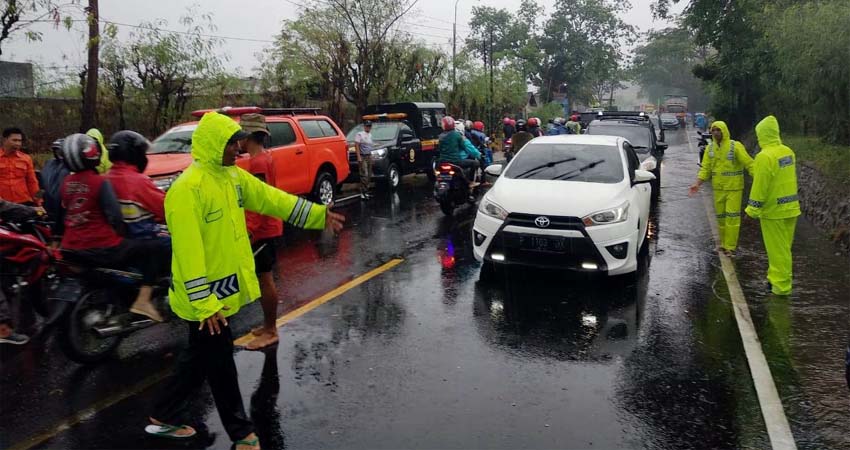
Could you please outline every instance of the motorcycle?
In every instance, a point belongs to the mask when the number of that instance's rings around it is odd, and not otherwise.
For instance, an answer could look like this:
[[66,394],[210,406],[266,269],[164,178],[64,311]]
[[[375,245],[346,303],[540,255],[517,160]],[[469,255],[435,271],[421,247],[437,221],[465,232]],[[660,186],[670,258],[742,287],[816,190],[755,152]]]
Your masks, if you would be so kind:
[[59,282],[53,264],[59,257],[58,252],[50,247],[51,235],[50,222],[36,219],[19,222],[7,221],[0,223],[0,259],[2,266],[0,273],[0,285],[9,301],[19,304],[28,303],[32,306],[36,313],[45,318],[45,327],[54,324],[65,312],[64,305],[49,301],[48,294]]
[[701,131],[697,131],[698,135],[699,163],[700,167],[702,162],[705,150],[708,144],[708,141],[711,137],[710,133],[705,133]]
[[465,174],[464,169],[457,165],[446,162],[440,162],[435,164],[435,170],[436,180],[434,188],[434,196],[439,204],[442,211],[445,215],[450,216],[454,214],[454,209],[467,203],[474,203],[476,197],[480,191],[480,183],[470,183]]

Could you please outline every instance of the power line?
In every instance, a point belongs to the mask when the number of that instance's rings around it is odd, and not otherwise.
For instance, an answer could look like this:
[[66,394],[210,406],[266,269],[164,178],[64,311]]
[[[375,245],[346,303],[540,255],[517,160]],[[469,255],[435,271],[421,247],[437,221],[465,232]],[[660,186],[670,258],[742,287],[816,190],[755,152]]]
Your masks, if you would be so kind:
[[101,22],[120,26],[124,26],[139,29],[160,31],[177,34],[197,36],[229,40],[252,42],[269,43],[274,43],[277,41],[263,39],[247,38],[228,36],[182,31],[172,30],[161,28],[153,26],[135,25],[124,23],[105,20],[101,20]]

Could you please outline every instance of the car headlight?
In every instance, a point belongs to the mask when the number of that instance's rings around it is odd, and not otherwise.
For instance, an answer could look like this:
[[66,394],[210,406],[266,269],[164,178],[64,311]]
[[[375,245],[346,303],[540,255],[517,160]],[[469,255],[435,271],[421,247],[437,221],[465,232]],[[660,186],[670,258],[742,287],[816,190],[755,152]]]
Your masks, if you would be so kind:
[[484,214],[501,220],[505,220],[508,216],[508,212],[503,208],[499,205],[488,198],[486,196],[481,202],[479,206],[479,211]]
[[174,175],[165,177],[153,179],[154,185],[161,190],[166,191],[168,190],[176,179],[178,175]]
[[387,155],[387,149],[385,148],[382,148],[374,150],[370,153],[371,158],[374,160],[382,159],[386,157]]
[[585,226],[587,227],[599,225],[605,225],[623,222],[628,219],[628,212],[629,204],[627,202],[617,207],[593,213],[587,216],[582,219]]

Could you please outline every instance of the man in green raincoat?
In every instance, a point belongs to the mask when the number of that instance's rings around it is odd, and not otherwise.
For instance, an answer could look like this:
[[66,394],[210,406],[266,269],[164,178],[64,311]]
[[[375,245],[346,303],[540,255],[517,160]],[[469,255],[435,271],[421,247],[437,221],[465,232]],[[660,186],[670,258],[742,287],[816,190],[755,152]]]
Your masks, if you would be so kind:
[[801,213],[797,187],[796,156],[792,149],[782,144],[778,120],[772,114],[759,122],[755,129],[761,151],[756,155],[753,173],[753,183],[747,207],[745,211],[748,216],[759,220],[769,263],[767,277],[772,293],[778,295],[790,295],[792,288],[792,247],[797,220]]
[[184,422],[186,405],[204,382],[208,381],[224,427],[237,450],[259,449],[252,423],[245,414],[233,356],[233,337],[226,318],[237,313],[242,306],[261,296],[245,219],[245,210],[280,218],[295,226],[303,228],[341,230],[344,218],[323,206],[286,193],[270,186],[235,165],[241,141],[248,136],[233,119],[212,111],[203,116],[192,136],[192,155],[194,162],[171,186],[165,200],[166,219],[172,238],[172,281],[169,293],[170,305],[174,313],[187,323],[189,330],[188,345],[179,358],[175,374],[158,402],[145,430],[149,434],[173,438],[187,438],[195,435],[195,430]]
[[719,229],[720,246],[719,251],[731,256],[737,247],[741,221],[741,212],[744,184],[744,171],[752,172],[753,160],[747,152],[743,144],[732,139],[725,122],[715,120],[710,127],[712,139],[704,154],[697,181],[690,187],[689,195],[695,195],[705,181],[711,180],[713,189],[715,210]]

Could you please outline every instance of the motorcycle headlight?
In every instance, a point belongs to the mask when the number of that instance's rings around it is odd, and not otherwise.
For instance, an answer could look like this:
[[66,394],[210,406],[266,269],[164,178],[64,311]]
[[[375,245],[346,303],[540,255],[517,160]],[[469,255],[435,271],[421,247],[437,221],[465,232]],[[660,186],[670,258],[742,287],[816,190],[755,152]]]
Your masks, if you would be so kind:
[[502,220],[506,219],[508,215],[507,211],[499,205],[488,198],[486,196],[481,202],[479,206],[479,211],[488,216]]
[[605,225],[623,222],[628,219],[628,213],[629,203],[623,203],[622,205],[609,209],[593,213],[587,216],[582,219],[585,226],[587,227],[599,225]]
[[374,160],[382,159],[386,157],[387,155],[387,149],[385,148],[382,148],[374,150],[370,153],[371,158]]

